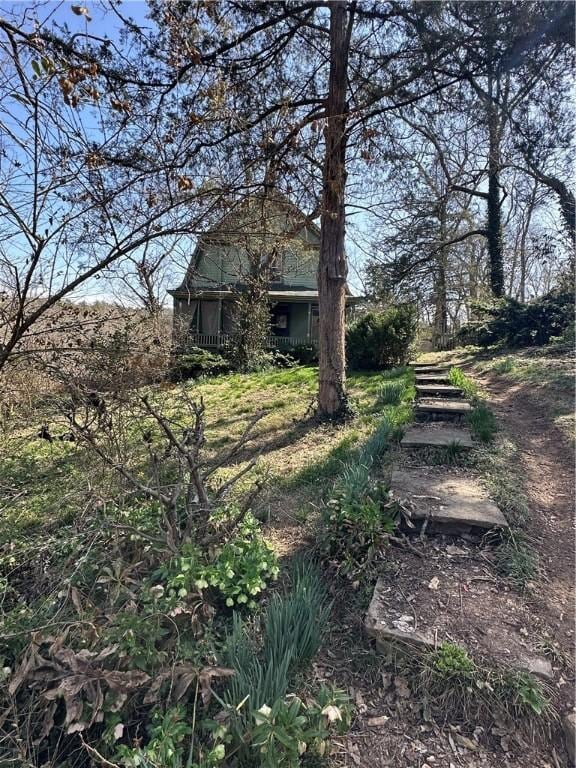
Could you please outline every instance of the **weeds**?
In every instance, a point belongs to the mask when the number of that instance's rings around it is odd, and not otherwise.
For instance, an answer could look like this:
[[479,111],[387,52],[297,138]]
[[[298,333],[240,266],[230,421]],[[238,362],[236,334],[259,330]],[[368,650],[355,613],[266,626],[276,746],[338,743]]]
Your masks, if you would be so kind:
[[478,402],[474,406],[467,419],[469,425],[472,433],[476,439],[483,443],[488,443],[493,442],[497,429],[497,425],[495,417],[492,411],[484,403]]
[[428,717],[440,715],[444,720],[452,722],[456,719],[476,725],[483,721],[492,721],[498,717],[514,720],[525,719],[529,721],[547,714],[550,709],[550,702],[542,683],[531,674],[502,667],[486,667],[476,662],[465,649],[453,643],[443,643],[437,648],[408,660],[408,676],[412,679],[415,692],[424,702],[424,710]]
[[470,378],[466,376],[460,368],[452,367],[449,371],[448,377],[452,386],[457,387],[463,390],[465,394],[471,398],[476,398],[478,395],[478,386]]
[[539,568],[538,554],[529,542],[524,532],[518,529],[510,529],[502,532],[502,539],[496,551],[496,561],[498,571],[505,576],[518,588],[522,589],[537,576]]

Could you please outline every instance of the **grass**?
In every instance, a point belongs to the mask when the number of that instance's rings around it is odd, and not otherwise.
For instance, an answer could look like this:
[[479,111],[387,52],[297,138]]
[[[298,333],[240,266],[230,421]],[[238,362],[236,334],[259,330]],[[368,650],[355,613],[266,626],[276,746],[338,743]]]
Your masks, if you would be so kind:
[[476,402],[473,406],[472,410],[468,415],[467,420],[473,435],[476,439],[485,444],[493,442],[496,433],[498,428],[494,414],[488,406],[481,402]]
[[514,720],[523,719],[531,725],[536,719],[551,713],[550,700],[543,684],[531,674],[491,665],[487,666],[473,659],[465,649],[453,643],[443,643],[437,648],[421,655],[412,657],[408,662],[410,675],[417,697],[424,702],[424,711],[430,715],[436,715],[449,722],[459,721],[475,726],[482,722],[492,722],[495,716]]

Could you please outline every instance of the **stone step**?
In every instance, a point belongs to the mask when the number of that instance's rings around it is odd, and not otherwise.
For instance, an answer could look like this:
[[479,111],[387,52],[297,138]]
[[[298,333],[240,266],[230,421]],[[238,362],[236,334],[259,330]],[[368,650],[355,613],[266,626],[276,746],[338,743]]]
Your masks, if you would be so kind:
[[435,366],[418,366],[414,367],[415,374],[425,374],[425,373],[446,375],[449,373],[449,369],[445,367]]
[[465,428],[458,428],[445,425],[423,425],[410,427],[406,432],[401,441],[401,445],[406,448],[421,447],[447,447],[456,444],[462,448],[469,449],[475,447],[469,430]]
[[460,422],[472,409],[470,403],[463,399],[454,400],[446,398],[425,398],[418,400],[415,406],[415,418],[420,421],[432,420]]
[[439,383],[443,383],[447,385],[450,383],[448,376],[443,374],[416,374],[415,378],[416,384]]
[[442,531],[451,534],[464,534],[472,532],[477,529],[507,528],[507,522],[503,514],[476,479],[462,474],[450,473],[438,468],[421,467],[416,469],[398,470],[393,472],[391,482],[391,490],[395,498],[402,500],[406,503],[406,510],[414,524],[428,519],[427,529],[431,532]]
[[420,384],[417,380],[416,387],[417,396],[428,397],[435,396],[444,398],[455,397],[457,398],[465,396],[463,390],[457,387],[451,385],[440,383],[434,383]]
[[[409,562],[412,583],[403,586],[406,591],[400,592],[388,577],[379,577],[364,622],[366,634],[375,640],[377,651],[387,655],[406,654],[414,650],[431,651],[444,642],[456,643],[471,653],[495,664],[533,674],[546,680],[554,680],[554,671],[550,662],[533,648],[531,642],[518,630],[530,624],[521,604],[511,601],[509,592],[501,591],[482,573],[470,573],[469,566],[465,569],[438,570],[438,557],[436,553],[433,564],[426,560]],[[402,595],[410,595],[409,605]]]

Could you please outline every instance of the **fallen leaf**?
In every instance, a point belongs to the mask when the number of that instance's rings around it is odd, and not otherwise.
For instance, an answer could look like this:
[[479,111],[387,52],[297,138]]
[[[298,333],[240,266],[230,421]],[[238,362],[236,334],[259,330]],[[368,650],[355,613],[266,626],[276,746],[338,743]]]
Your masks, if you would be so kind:
[[389,716],[381,715],[383,716],[372,717],[367,719],[367,725],[371,727],[380,727],[386,724],[389,719]]
[[434,576],[428,584],[428,588],[432,590],[438,590],[440,583],[439,577]]

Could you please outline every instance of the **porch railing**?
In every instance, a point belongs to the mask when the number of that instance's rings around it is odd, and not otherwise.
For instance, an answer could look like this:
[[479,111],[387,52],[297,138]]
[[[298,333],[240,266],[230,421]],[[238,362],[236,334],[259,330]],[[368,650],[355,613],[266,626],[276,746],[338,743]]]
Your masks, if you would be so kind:
[[[235,340],[235,336],[231,334],[219,333],[191,333],[188,338],[190,343],[194,346],[224,348],[233,345]],[[302,337],[284,336],[272,336],[267,337],[267,346],[270,348],[291,348],[300,345],[308,345],[317,346],[317,341]]]

